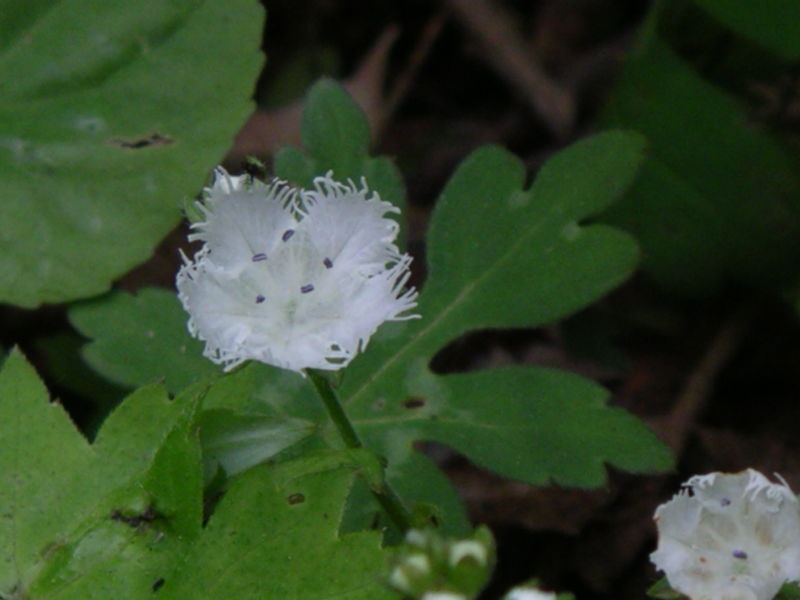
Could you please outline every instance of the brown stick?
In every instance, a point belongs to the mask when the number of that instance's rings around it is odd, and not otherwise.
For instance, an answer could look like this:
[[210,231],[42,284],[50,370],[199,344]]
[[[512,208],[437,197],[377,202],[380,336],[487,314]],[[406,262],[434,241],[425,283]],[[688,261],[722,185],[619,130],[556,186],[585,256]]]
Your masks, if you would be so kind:
[[748,305],[734,312],[722,325],[691,374],[668,417],[660,424],[662,429],[662,438],[672,449],[676,455],[680,455],[691,429],[706,407],[712,392],[716,378],[723,367],[727,364],[738,348],[752,318],[752,307]]
[[487,62],[516,89],[520,92],[548,128],[561,141],[568,136],[574,120],[575,103],[571,94],[550,78],[527,47],[508,16],[503,13],[497,4],[492,4],[484,0],[447,0],[448,5],[461,23],[482,45]]

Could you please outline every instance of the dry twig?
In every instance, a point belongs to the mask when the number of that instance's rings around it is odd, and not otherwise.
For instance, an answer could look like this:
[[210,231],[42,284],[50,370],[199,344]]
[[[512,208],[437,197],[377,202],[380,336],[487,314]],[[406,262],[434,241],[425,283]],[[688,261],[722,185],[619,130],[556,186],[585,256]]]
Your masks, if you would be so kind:
[[571,94],[548,76],[542,67],[526,46],[507,15],[501,12],[500,7],[485,0],[446,0],[454,14],[463,25],[482,44],[486,59],[496,71],[517,89],[541,118],[551,132],[560,140],[566,139],[573,124],[575,112],[575,101]]

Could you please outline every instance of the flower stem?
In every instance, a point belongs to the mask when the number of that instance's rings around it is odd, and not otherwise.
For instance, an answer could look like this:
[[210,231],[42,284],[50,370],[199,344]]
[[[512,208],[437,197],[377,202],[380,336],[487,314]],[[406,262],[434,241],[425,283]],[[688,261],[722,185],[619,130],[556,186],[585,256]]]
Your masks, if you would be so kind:
[[[322,400],[328,413],[345,445],[349,448],[365,448],[346,414],[335,392],[328,379],[323,375],[311,369],[306,369],[305,372],[311,381]],[[404,533],[411,528],[411,516],[400,498],[391,487],[385,477],[380,490],[371,489],[372,494],[396,526]]]

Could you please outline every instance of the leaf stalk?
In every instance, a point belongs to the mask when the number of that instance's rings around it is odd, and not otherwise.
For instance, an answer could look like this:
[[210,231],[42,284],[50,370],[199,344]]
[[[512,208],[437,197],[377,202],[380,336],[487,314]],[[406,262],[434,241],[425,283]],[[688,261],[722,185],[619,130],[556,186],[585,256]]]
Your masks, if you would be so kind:
[[[305,372],[321,399],[339,435],[346,447],[356,449],[364,446],[346,414],[338,397],[329,380],[323,374],[311,369],[306,369]],[[410,513],[384,476],[381,489],[371,489],[372,494],[397,528],[404,533],[413,527]]]

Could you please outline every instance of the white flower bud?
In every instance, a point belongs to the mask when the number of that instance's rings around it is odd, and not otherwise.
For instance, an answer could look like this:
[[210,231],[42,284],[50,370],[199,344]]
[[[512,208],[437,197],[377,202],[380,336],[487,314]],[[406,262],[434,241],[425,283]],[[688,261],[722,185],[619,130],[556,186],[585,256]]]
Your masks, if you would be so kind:
[[544,592],[538,589],[531,587],[519,587],[511,589],[502,600],[556,600],[557,598],[556,594],[552,592]]
[[469,600],[466,596],[462,594],[451,592],[446,591],[442,592],[427,592],[422,596],[421,600]]
[[659,544],[651,559],[658,569],[664,572],[672,588],[694,600],[771,600],[785,582],[800,579],[800,508],[796,497],[785,483],[773,484],[759,472],[750,469],[737,474],[714,473],[691,478],[681,492],[657,509],[655,516],[659,533]]
[[194,225],[190,240],[204,242],[191,261],[185,257],[176,281],[180,299],[190,316],[188,327],[192,335],[206,342],[205,355],[228,370],[246,360],[254,360],[297,371],[307,368],[335,370],[347,365],[357,353],[363,350],[375,330],[385,321],[416,317],[402,314],[416,306],[417,291],[404,288],[409,276],[410,256],[400,253],[395,243],[399,225],[384,215],[400,210],[368,190],[363,180],[361,188],[333,180],[330,173],[314,180],[314,189],[300,190],[277,180],[267,185],[248,176],[235,177],[218,168],[213,185],[205,190],[204,202],[198,204],[206,219]]
[[404,558],[392,571],[389,578],[389,584],[399,591],[409,595],[416,595],[419,588],[424,589],[428,582],[431,576],[431,566],[428,557],[423,554],[413,554]]
[[450,566],[456,566],[464,557],[472,557],[478,565],[483,566],[487,564],[489,556],[487,547],[483,544],[475,540],[468,539],[456,541],[449,548],[449,562]]

